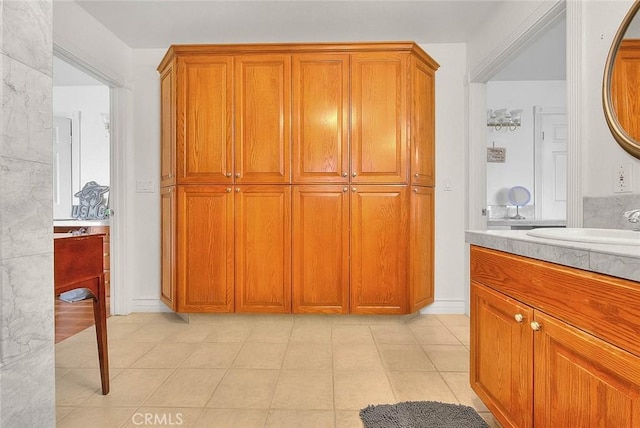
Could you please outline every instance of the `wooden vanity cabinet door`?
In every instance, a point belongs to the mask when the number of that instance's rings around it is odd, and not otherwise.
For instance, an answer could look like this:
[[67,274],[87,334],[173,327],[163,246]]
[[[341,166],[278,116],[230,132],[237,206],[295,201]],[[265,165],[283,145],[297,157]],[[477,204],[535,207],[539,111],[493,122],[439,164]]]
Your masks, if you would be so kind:
[[364,314],[407,314],[408,252],[408,186],[388,185],[361,185],[351,187],[351,250],[350,301],[351,313]]
[[416,185],[433,187],[435,183],[435,71],[417,58],[411,57],[411,92],[410,155],[411,159],[410,180],[411,184]]
[[349,54],[325,54],[297,54],[293,56],[293,179],[293,183],[348,183],[349,166],[348,162],[349,132]]
[[236,288],[236,312],[291,313],[291,185],[245,185],[236,187],[235,200]]
[[584,427],[589,426],[627,428],[640,427],[640,358],[543,313],[536,311],[535,318],[541,328],[534,333],[535,365],[534,423],[536,427]]
[[407,72],[408,54],[389,52],[351,54],[351,61],[351,179],[352,183],[407,183],[407,161],[408,157],[407,138]]
[[[472,280],[471,289],[471,348],[470,383],[472,388],[487,406],[502,426],[525,428],[533,426],[533,330],[529,327],[534,315],[533,309]],[[522,321],[518,322],[515,317],[519,313],[522,317]],[[550,427],[571,425],[545,425]]]
[[231,186],[195,186],[178,186],[178,246],[177,250],[178,284],[178,312],[234,312],[234,241],[233,237],[234,221],[234,202]]
[[348,313],[349,305],[349,200],[348,187],[341,185],[307,185],[293,187],[293,292],[292,301],[294,313]]
[[233,56],[200,55],[198,56],[180,56],[177,61],[178,84],[176,94],[177,112],[178,184],[231,184],[233,180],[232,149],[233,87]]
[[278,184],[290,183],[290,150],[291,82],[291,55],[275,54],[257,54],[235,56],[235,161],[236,183],[251,184]]

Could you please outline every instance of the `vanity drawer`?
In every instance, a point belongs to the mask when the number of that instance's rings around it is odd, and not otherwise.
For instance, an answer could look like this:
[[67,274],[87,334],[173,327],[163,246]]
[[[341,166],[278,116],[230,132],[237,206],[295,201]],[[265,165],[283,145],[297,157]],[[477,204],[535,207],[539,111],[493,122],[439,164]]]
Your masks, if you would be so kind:
[[534,308],[552,315],[571,325],[640,356],[640,283],[550,263],[472,245],[470,267],[472,280],[481,283]]

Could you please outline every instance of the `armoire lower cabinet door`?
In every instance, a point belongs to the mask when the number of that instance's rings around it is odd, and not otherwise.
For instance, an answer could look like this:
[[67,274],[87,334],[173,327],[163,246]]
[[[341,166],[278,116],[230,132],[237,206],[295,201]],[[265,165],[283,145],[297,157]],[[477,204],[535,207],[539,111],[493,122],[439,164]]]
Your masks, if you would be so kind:
[[175,311],[177,306],[176,291],[176,261],[175,257],[176,237],[176,186],[161,188],[161,286],[160,295],[161,301],[171,309]]
[[407,314],[408,250],[408,187],[400,185],[352,185],[350,189],[351,197],[351,262],[350,301],[351,313],[368,314]]
[[235,208],[236,280],[235,284],[236,312],[291,313],[291,186],[283,185],[244,185],[235,187]]
[[413,313],[434,301],[434,234],[435,230],[434,223],[434,189],[429,187],[412,186],[410,198],[410,227],[409,237],[410,241],[409,250],[409,307],[408,312]]
[[293,186],[293,294],[293,313],[347,313],[349,308],[349,201],[348,186],[338,185]]
[[234,312],[233,290],[234,286],[234,267],[233,204],[232,187],[223,185],[211,186],[178,186],[178,287],[178,312]]

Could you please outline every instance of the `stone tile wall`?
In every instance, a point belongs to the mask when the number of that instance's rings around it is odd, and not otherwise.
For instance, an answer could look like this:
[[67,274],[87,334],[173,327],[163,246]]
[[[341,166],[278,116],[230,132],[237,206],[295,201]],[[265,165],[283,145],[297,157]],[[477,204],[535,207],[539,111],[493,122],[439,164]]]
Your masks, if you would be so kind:
[[52,0],[0,1],[0,14],[2,21],[0,44],[0,61],[2,108],[0,125],[0,427],[55,427],[54,334],[53,297],[52,192],[52,74]]
[[634,194],[633,193],[602,197],[583,197],[583,227],[593,228],[634,229],[640,227],[638,223],[634,224],[630,223],[623,215],[624,212],[634,209],[640,209],[640,194]]

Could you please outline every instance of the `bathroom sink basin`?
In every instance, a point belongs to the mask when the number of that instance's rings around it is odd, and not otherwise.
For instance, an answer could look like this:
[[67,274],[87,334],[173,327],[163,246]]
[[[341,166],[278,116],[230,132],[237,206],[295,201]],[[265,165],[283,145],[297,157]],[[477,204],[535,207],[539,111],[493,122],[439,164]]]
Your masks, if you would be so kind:
[[592,243],[620,245],[633,245],[640,246],[640,232],[638,231],[615,229],[577,228],[539,228],[528,231],[527,235],[535,237],[568,241]]

